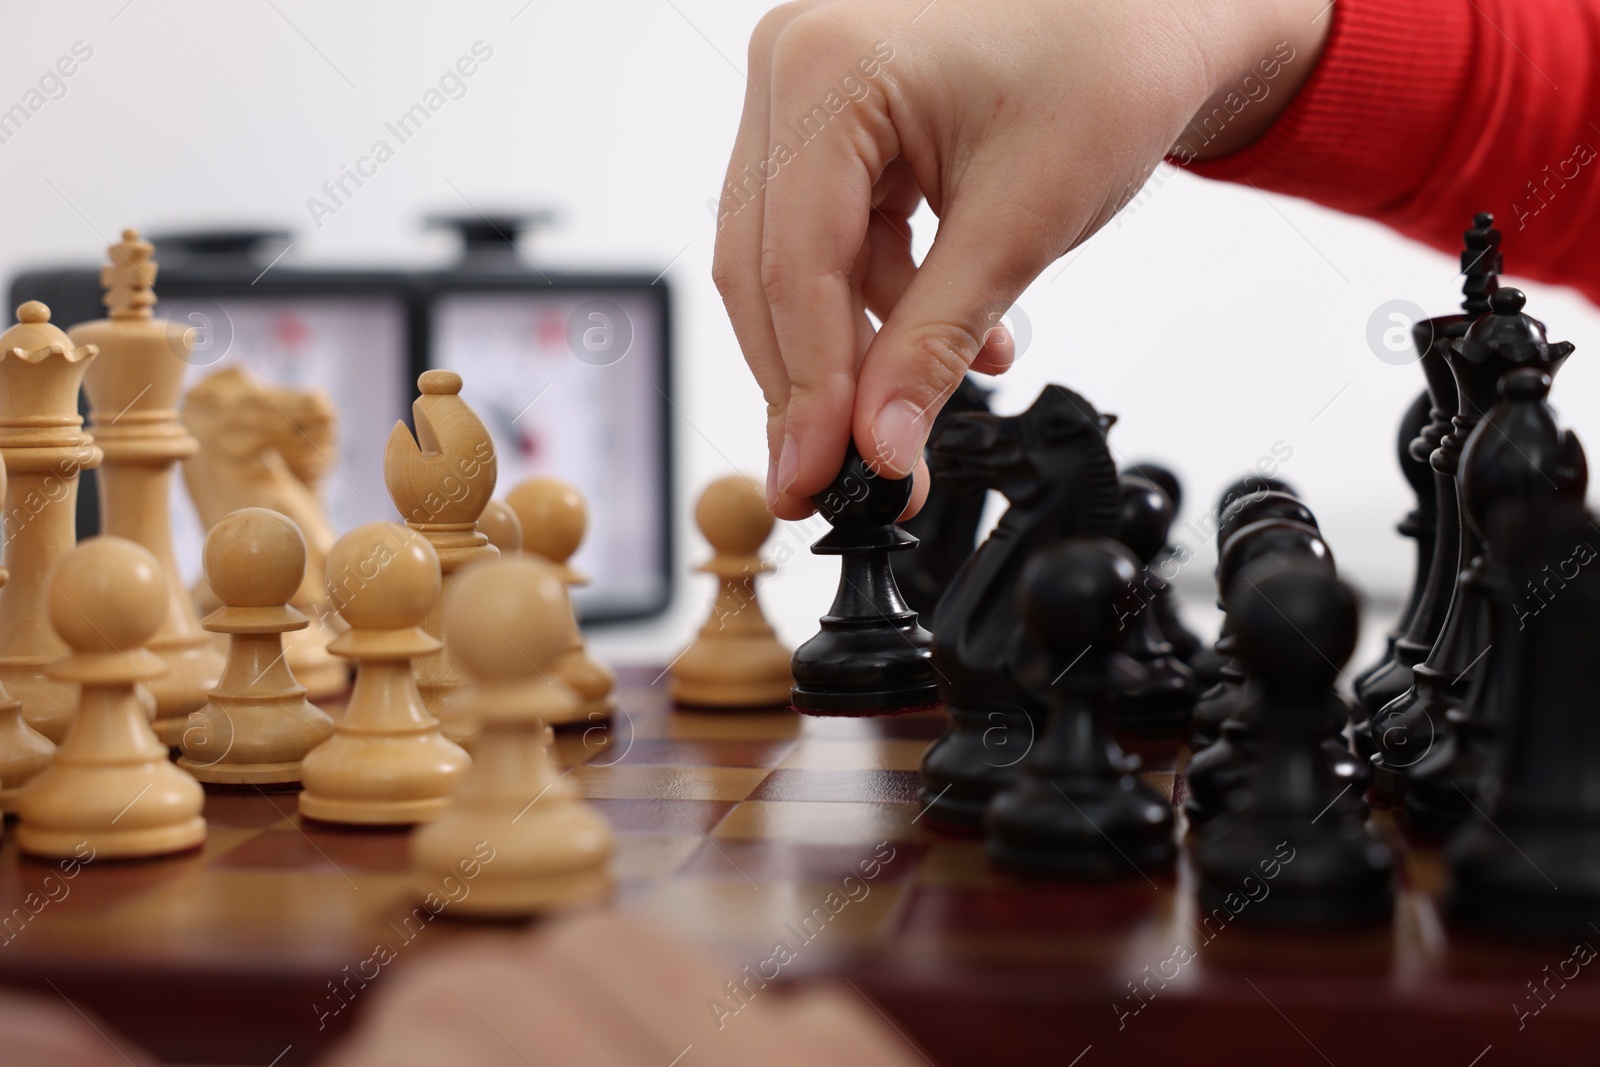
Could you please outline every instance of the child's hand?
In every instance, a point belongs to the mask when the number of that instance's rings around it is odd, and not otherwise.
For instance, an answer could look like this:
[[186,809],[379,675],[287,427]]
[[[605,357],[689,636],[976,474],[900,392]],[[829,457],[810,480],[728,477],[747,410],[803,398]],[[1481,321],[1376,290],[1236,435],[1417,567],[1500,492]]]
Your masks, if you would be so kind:
[[[1095,232],[1133,195],[1210,99],[1223,96],[1287,46],[1294,56],[1262,105],[1245,109],[1211,151],[1247,143],[1279,113],[1310,69],[1330,17],[1316,0],[823,0],[788,4],[765,16],[750,42],[747,97],[721,203],[714,272],[741,346],[768,402],[769,504],[781,517],[798,518],[837,473],[850,435],[879,472],[900,476],[916,467],[934,416],[967,369],[1001,374],[1015,354],[999,318],[1046,266]],[[908,218],[924,198],[941,220],[936,240],[920,267],[911,258]],[[884,322],[875,334],[866,312]]]

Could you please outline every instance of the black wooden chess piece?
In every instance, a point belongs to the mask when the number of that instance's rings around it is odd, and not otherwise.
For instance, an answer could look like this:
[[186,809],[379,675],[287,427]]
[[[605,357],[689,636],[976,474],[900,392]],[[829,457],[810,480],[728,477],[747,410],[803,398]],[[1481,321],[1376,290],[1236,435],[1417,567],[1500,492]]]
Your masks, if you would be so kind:
[[1264,558],[1239,571],[1228,592],[1239,654],[1259,686],[1256,702],[1262,752],[1248,783],[1228,812],[1206,827],[1193,855],[1199,876],[1199,903],[1203,915],[1220,909],[1248,924],[1311,926],[1380,921],[1392,912],[1391,857],[1387,849],[1366,831],[1359,816],[1335,803],[1341,787],[1330,775],[1319,739],[1318,722],[1327,717],[1333,682],[1356,644],[1358,607],[1354,594],[1311,556],[1292,554]]
[[[1186,560],[1180,556],[1178,549],[1168,544],[1154,565],[1163,578],[1162,590],[1157,594],[1153,605],[1161,632],[1178,657],[1186,663],[1203,647],[1200,639],[1183,621],[1176,594],[1171,586],[1170,577]],[[1160,487],[1171,502],[1174,521],[1181,512],[1182,502],[1181,484],[1175,473],[1163,465],[1147,461],[1128,467],[1123,473],[1142,477]]]
[[[1192,823],[1202,823],[1226,810],[1231,798],[1248,782],[1260,756],[1259,712],[1261,707],[1257,683],[1241,659],[1245,680],[1237,712],[1222,724],[1220,740],[1192,757],[1186,771],[1189,795],[1184,808]],[[1236,577],[1258,560],[1276,558],[1297,559],[1301,567],[1321,570],[1331,577],[1336,576],[1332,557],[1319,533],[1311,526],[1289,519],[1265,519],[1244,528],[1230,538],[1219,567],[1219,584],[1228,597],[1237,591]],[[1366,766],[1349,751],[1341,734],[1348,715],[1347,707],[1330,688],[1327,699],[1318,704],[1324,716],[1316,725],[1325,765],[1341,786],[1350,786],[1342,803],[1346,810],[1361,810],[1360,796],[1366,785]],[[1232,601],[1223,601],[1230,611]]]
[[1113,717],[1117,730],[1149,734],[1186,733],[1196,695],[1194,675],[1163,636],[1155,605],[1169,587],[1153,567],[1154,561],[1165,548],[1174,510],[1167,492],[1142,477],[1124,474],[1119,481],[1120,504],[1116,539],[1129,549],[1140,563],[1139,602],[1126,621],[1129,633],[1122,649],[1141,669],[1118,689],[1112,699]]
[[927,458],[945,479],[998,490],[1011,504],[994,531],[963,565],[942,598],[934,622],[933,652],[940,693],[952,717],[948,730],[924,754],[922,801],[928,823],[948,830],[974,834],[980,831],[983,809],[996,791],[1016,778],[1021,759],[1036,740],[1046,706],[1017,679],[1018,665],[1027,648],[1019,622],[1020,577],[1029,557],[1070,537],[1114,534],[1118,511],[1118,481],[1105,437],[1115,416],[1101,416],[1083,397],[1053,384],[1023,414],[1007,417],[975,412],[955,417]]
[[[1433,477],[1434,539],[1428,572],[1411,618],[1394,648],[1393,657],[1360,689],[1362,719],[1355,726],[1352,739],[1357,752],[1373,759],[1375,798],[1391,801],[1403,791],[1405,769],[1431,748],[1433,729],[1416,700],[1396,706],[1395,712],[1383,711],[1415,686],[1414,669],[1428,657],[1446,621],[1460,567],[1461,520],[1454,472],[1433,457],[1452,428],[1452,418],[1459,410],[1458,389],[1445,355],[1445,345],[1464,336],[1474,321],[1489,310],[1489,295],[1497,289],[1501,267],[1500,236],[1489,213],[1481,213],[1465,233],[1461,264],[1463,280],[1462,312],[1418,322],[1412,330],[1430,401],[1429,419],[1409,448],[1412,460],[1427,463]],[[1381,738],[1374,735],[1373,720],[1382,712]]]
[[1025,872],[1094,880],[1136,876],[1172,864],[1175,854],[1173,810],[1161,796],[1131,774],[1111,732],[1109,699],[1118,686],[1126,616],[1140,606],[1138,562],[1124,546],[1103,537],[1072,540],[1035,558],[1023,576],[1022,622],[1034,651],[1022,662],[1023,677],[1049,705],[1048,720],[1037,743],[1022,763],[1020,776],[991,800],[984,817],[988,855],[998,864]]
[[1397,660],[1396,646],[1408,628],[1420,604],[1430,571],[1436,536],[1437,504],[1434,474],[1425,457],[1417,458],[1410,447],[1429,422],[1432,409],[1431,396],[1425,391],[1417,397],[1401,420],[1398,436],[1399,466],[1416,500],[1416,506],[1397,524],[1397,533],[1415,543],[1415,562],[1411,587],[1388,637],[1383,657],[1353,680],[1353,689],[1363,710],[1361,721],[1368,721],[1372,712],[1402,694],[1409,685],[1409,667],[1402,673],[1392,666]]
[[1600,913],[1600,722],[1595,703],[1600,686],[1600,544],[1600,518],[1574,503],[1563,503],[1546,513],[1497,514],[1492,539],[1498,558],[1508,565],[1492,589],[1498,617],[1510,624],[1498,628],[1495,641],[1508,640],[1516,665],[1500,698],[1501,748],[1493,788],[1445,850],[1451,873],[1448,907],[1455,920],[1521,935],[1593,938],[1592,924]]
[[1496,751],[1507,687],[1511,685],[1514,668],[1512,633],[1519,627],[1503,597],[1494,596],[1496,584],[1503,584],[1505,569],[1495,555],[1515,547],[1488,542],[1490,515],[1507,510],[1522,514],[1543,514],[1556,499],[1580,505],[1587,487],[1587,470],[1581,447],[1572,431],[1561,431],[1546,400],[1551,378],[1539,367],[1523,367],[1508,372],[1498,383],[1503,399],[1473,432],[1461,455],[1459,481],[1464,515],[1484,549],[1470,562],[1462,582],[1487,605],[1492,634],[1463,706],[1450,712],[1447,736],[1411,771],[1405,806],[1408,828],[1419,838],[1439,840],[1453,831],[1471,815]]
[[[1256,473],[1252,473],[1238,479],[1223,491],[1211,516],[1214,523],[1219,527],[1222,517],[1238,498],[1272,492],[1279,492],[1294,496],[1298,495],[1286,482]],[[1202,694],[1221,679],[1231,655],[1217,650],[1214,645],[1210,648],[1202,648],[1192,655],[1188,660],[1197,677],[1197,683]],[[1222,545],[1220,538],[1217,543],[1218,556],[1222,553]]]
[[[1372,719],[1371,732],[1379,750],[1372,760],[1374,792],[1395,801],[1404,796],[1414,769],[1429,755],[1448,726],[1450,711],[1461,708],[1489,641],[1487,607],[1480,591],[1457,575],[1442,629],[1426,659],[1413,670],[1413,688],[1380,710]],[[1540,368],[1552,378],[1573,350],[1571,342],[1549,342],[1543,324],[1522,312],[1526,298],[1520,290],[1505,287],[1489,296],[1490,312],[1477,318],[1460,339],[1438,343],[1456,380],[1459,409],[1431,462],[1457,481],[1462,451],[1473,430],[1498,399],[1497,382],[1509,371],[1525,364]],[[1459,561],[1466,565],[1483,553],[1482,539],[1463,516],[1459,524]],[[1453,489],[1460,505],[1460,484]]]
[[[1244,703],[1244,673],[1232,657],[1232,627],[1225,613],[1214,648],[1230,657],[1216,683],[1202,692],[1194,709],[1191,747],[1197,752],[1215,742],[1221,733],[1223,723],[1236,715]],[[1236,497],[1221,515],[1217,534],[1218,554],[1218,608],[1222,609],[1221,561],[1227,550],[1228,543],[1239,530],[1266,519],[1294,520],[1317,530],[1317,520],[1309,508],[1291,493],[1280,491],[1266,491]]]
[[792,659],[794,708],[806,714],[854,716],[893,713],[936,704],[938,697],[930,651],[931,637],[899,595],[888,555],[916,542],[894,523],[912,496],[912,478],[892,479],[873,474],[852,443],[838,477],[814,501],[833,529],[812,545],[814,554],[840,556],[842,572],[832,608],[820,621],[821,631],[797,649]]
[[[958,569],[975,550],[986,499],[984,487],[969,482],[949,481],[935,474],[930,479],[928,495],[921,511],[900,526],[918,540],[915,546],[895,554],[891,560],[896,580],[905,600],[926,626],[932,621],[939,600]],[[983,388],[975,377],[968,374],[935,417],[929,436],[930,448],[956,416],[964,413],[989,411],[990,390]]]

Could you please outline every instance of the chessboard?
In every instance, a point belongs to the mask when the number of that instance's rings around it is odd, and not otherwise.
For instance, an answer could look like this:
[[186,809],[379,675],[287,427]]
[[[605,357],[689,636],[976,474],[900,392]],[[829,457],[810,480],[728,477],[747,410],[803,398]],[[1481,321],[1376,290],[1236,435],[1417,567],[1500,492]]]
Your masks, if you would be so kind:
[[[1448,1064],[1557,1062],[1591,1036],[1600,985],[1571,975],[1573,945],[1498,942],[1450,930],[1441,919],[1442,864],[1435,852],[1406,845],[1381,813],[1373,820],[1401,858],[1394,923],[1325,934],[1263,932],[1199,915],[1189,864],[1100,886],[1004,876],[985,862],[982,841],[943,836],[928,826],[918,799],[920,754],[945,726],[940,711],[876,718],[804,718],[787,711],[688,712],[671,708],[661,669],[621,668],[613,719],[560,733],[555,747],[565,772],[617,831],[613,906],[642,914],[726,962],[732,983],[764,965],[780,941],[793,949],[772,985],[831,979],[863,996],[932,1064],[1018,1063],[1361,1063],[1381,1049],[1386,1060]],[[20,857],[11,834],[0,849],[0,983],[66,999],[169,1062],[307,1064],[359,1021],[387,971],[411,966],[449,943],[506,936],[516,926],[461,919],[445,909],[424,924],[408,872],[408,831],[319,827],[298,817],[293,793],[246,789],[206,793],[207,842],[199,852],[147,861],[92,860],[71,866]],[[1144,759],[1143,779],[1179,806],[1184,794],[1182,747],[1127,741]],[[722,989],[706,990],[707,1012],[735,1026],[739,1002]],[[370,975],[375,945],[390,945],[393,956],[366,985],[343,981],[357,969]]]

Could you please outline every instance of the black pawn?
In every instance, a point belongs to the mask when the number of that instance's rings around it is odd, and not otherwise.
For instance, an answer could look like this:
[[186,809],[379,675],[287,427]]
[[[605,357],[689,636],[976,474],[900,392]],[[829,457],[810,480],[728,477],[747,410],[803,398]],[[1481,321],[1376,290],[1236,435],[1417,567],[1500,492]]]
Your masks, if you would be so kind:
[[[1162,589],[1157,595],[1153,604],[1162,633],[1178,657],[1186,663],[1202,648],[1202,641],[1183,621],[1178,603],[1178,599],[1169,582],[1164,581]],[[1174,520],[1182,511],[1182,488],[1177,476],[1166,466],[1146,461],[1129,467],[1124,473],[1144,478],[1158,486],[1166,494],[1171,503]],[[1174,571],[1183,561],[1171,545],[1165,547],[1156,567],[1164,571]]]
[[[969,481],[947,477],[930,465],[929,493],[921,510],[901,526],[919,542],[914,547],[896,554],[891,561],[897,583],[907,603],[925,624],[932,622],[937,604],[960,566],[974,553],[987,495],[984,488]],[[989,393],[969,374],[935,417],[928,440],[930,449],[936,448],[939,437],[959,415],[974,412],[989,412]]]
[[1382,920],[1392,912],[1391,857],[1387,849],[1367,833],[1359,819],[1332,804],[1340,788],[1330,776],[1318,737],[1335,678],[1355,646],[1359,609],[1354,594],[1321,566],[1303,556],[1263,559],[1240,571],[1228,593],[1238,652],[1257,682],[1262,755],[1249,784],[1228,813],[1206,828],[1195,854],[1202,914],[1225,908],[1228,915],[1250,924],[1316,926]]
[[794,708],[806,714],[856,716],[899,712],[939,702],[930,650],[932,638],[899,594],[888,553],[915,545],[915,539],[894,524],[911,498],[912,478],[890,479],[872,473],[852,443],[838,477],[814,501],[833,529],[812,545],[813,553],[841,557],[841,577],[832,607],[820,620],[821,632],[799,647],[792,658]]
[[[1600,914],[1600,716],[1595,713],[1600,690],[1600,547],[1600,518],[1572,503],[1562,503],[1549,515],[1502,513],[1498,518],[1514,535],[1503,542],[1519,546],[1495,595],[1499,609],[1514,622],[1495,636],[1510,641],[1517,670],[1501,699],[1502,747],[1496,770],[1497,789],[1484,798],[1445,852],[1452,873],[1448,909],[1457,921],[1523,935],[1593,938],[1592,924]],[[1562,583],[1541,597],[1538,592],[1552,571]]]
[[1504,582],[1504,569],[1495,557],[1517,547],[1489,542],[1490,515],[1505,509],[1520,514],[1540,514],[1558,497],[1574,503],[1581,502],[1586,488],[1586,466],[1576,436],[1560,430],[1546,400],[1551,378],[1537,366],[1512,370],[1500,380],[1501,403],[1479,424],[1464,448],[1459,468],[1463,513],[1485,550],[1472,560],[1463,579],[1466,588],[1488,606],[1492,635],[1463,706],[1449,714],[1449,729],[1439,745],[1413,768],[1405,801],[1408,828],[1418,837],[1437,840],[1450,834],[1472,814],[1497,748],[1504,688],[1510,685],[1514,667],[1512,634],[1521,624],[1496,602],[1495,586]]
[[[1224,811],[1235,794],[1248,782],[1260,758],[1259,716],[1261,707],[1256,680],[1249,675],[1248,663],[1240,657],[1246,680],[1237,712],[1223,724],[1220,740],[1193,757],[1185,769],[1190,793],[1184,808],[1192,823],[1202,823]],[[1320,570],[1331,578],[1336,573],[1331,554],[1315,528],[1290,520],[1269,518],[1246,527],[1230,539],[1219,568],[1219,583],[1228,598],[1238,589],[1235,578],[1253,562],[1276,557],[1297,559],[1303,568]],[[1349,710],[1329,688],[1321,705],[1322,717],[1317,726],[1326,767],[1341,784],[1350,784],[1344,804],[1352,810],[1361,808],[1360,796],[1365,787],[1365,766],[1351,755],[1339,732],[1344,726]],[[1223,601],[1231,611],[1231,600]]]
[[[1193,713],[1192,749],[1199,751],[1214,743],[1220,735],[1223,723],[1237,715],[1244,703],[1244,674],[1232,657],[1232,628],[1225,613],[1215,648],[1229,657],[1217,682],[1202,692]],[[1315,516],[1307,506],[1292,494],[1284,491],[1266,491],[1237,497],[1221,514],[1217,538],[1218,550],[1219,608],[1224,608],[1219,596],[1224,587],[1220,580],[1221,562],[1234,535],[1254,523],[1270,519],[1279,519],[1299,522],[1316,530],[1318,525]]]
[[1120,505],[1116,539],[1129,549],[1140,563],[1141,571],[1135,614],[1125,620],[1129,633],[1122,650],[1142,669],[1116,692],[1113,704],[1116,729],[1142,733],[1181,733],[1186,730],[1197,691],[1194,675],[1164,637],[1154,604],[1168,590],[1168,584],[1154,571],[1153,562],[1164,549],[1173,516],[1173,504],[1164,490],[1142,477],[1125,474],[1120,480]]
[[1099,880],[1134,875],[1170,865],[1175,857],[1174,818],[1169,803],[1128,771],[1126,760],[1111,734],[1109,700],[1125,662],[1116,648],[1127,638],[1123,618],[1137,603],[1138,564],[1126,548],[1106,538],[1073,540],[1032,560],[1023,578],[1022,623],[1036,652],[1024,669],[1028,683],[1050,704],[1046,729],[1024,761],[1018,779],[991,800],[984,817],[988,852],[992,860],[1009,868],[1064,877]]
[[[1255,496],[1270,492],[1284,493],[1290,496],[1298,495],[1289,485],[1280,480],[1253,473],[1239,479],[1227,487],[1221,495],[1212,516],[1219,526],[1223,517],[1234,502],[1242,497]],[[1202,648],[1189,658],[1190,667],[1195,671],[1200,691],[1204,693],[1207,688],[1220,680],[1231,654],[1213,648]],[[1223,546],[1219,536],[1217,548],[1219,557]]]

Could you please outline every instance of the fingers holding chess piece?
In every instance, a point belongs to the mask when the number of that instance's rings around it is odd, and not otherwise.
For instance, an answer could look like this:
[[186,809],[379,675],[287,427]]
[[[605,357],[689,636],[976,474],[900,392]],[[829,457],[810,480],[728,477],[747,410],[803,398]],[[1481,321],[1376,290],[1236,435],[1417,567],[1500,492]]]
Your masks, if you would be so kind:
[[[555,478],[535,477],[518,484],[504,498],[521,522],[524,552],[545,559],[557,568],[568,588],[587,584],[588,578],[567,563],[580,546],[587,528],[587,506],[576,488]],[[574,647],[555,664],[562,679],[579,693],[582,702],[576,715],[568,720],[551,720],[551,725],[590,722],[609,717],[616,709],[612,694],[615,688],[615,672],[590,651],[579,632]]]
[[462,748],[444,737],[422,700],[411,666],[413,658],[436,651],[439,643],[418,628],[439,597],[441,582],[438,555],[423,536],[397,524],[378,522],[355,528],[335,543],[327,561],[327,592],[349,629],[332,643],[330,652],[357,661],[358,671],[345,714],[336,722],[334,735],[303,758],[299,807],[302,816],[326,822],[365,825],[403,825],[429,821],[440,813],[471,759]]
[[1127,877],[1171,864],[1176,854],[1173,813],[1167,801],[1130,773],[1124,756],[1111,734],[1110,702],[1128,662],[1117,649],[1127,636],[1123,620],[1138,604],[1139,563],[1124,546],[1104,538],[1076,539],[1031,560],[1023,576],[1022,622],[1036,654],[1024,669],[1029,684],[1050,702],[1049,718],[1042,736],[1023,761],[1019,778],[991,800],[985,814],[988,854],[999,864],[1028,872],[1094,880]]
[[709,708],[752,708],[788,705],[793,682],[790,670],[790,651],[779,641],[763,613],[755,587],[756,578],[773,568],[758,555],[775,522],[754,482],[742,475],[730,475],[712,483],[701,495],[695,513],[697,525],[713,549],[713,557],[697,569],[716,577],[719,585],[713,611],[694,641],[669,668],[671,697],[678,705]]
[[[1367,832],[1358,813],[1335,805],[1340,792],[1322,749],[1321,736],[1335,679],[1355,647],[1359,613],[1355,594],[1320,563],[1301,554],[1261,558],[1239,571],[1227,592],[1230,615],[1235,619],[1237,652],[1259,689],[1257,716],[1262,751],[1247,788],[1238,795],[1231,810],[1206,827],[1194,855],[1200,874],[1199,900],[1203,913],[1219,909],[1248,923],[1308,926],[1380,920],[1392,909],[1390,852]],[[1270,879],[1272,890],[1241,911],[1236,905],[1253,881],[1261,885]]]
[[610,889],[609,863],[614,843],[609,825],[593,806],[579,799],[572,784],[555,768],[547,748],[545,718],[568,720],[580,703],[579,695],[561,680],[552,667],[570,649],[575,635],[561,572],[543,561],[526,557],[480,564],[463,570],[444,597],[445,634],[471,682],[452,696],[462,712],[481,724],[473,761],[448,808],[435,822],[417,832],[412,858],[422,892],[444,896],[443,882],[478,867],[470,894],[452,903],[452,910],[471,915],[515,917],[603,898]]
[[209,631],[230,635],[230,649],[223,675],[204,708],[192,714],[180,740],[183,754],[177,763],[202,782],[236,786],[298,783],[302,758],[333,734],[333,719],[306,700],[307,689],[296,681],[285,656],[284,633],[307,628],[309,619],[288,604],[301,584],[308,557],[304,537],[287,517],[263,508],[248,508],[232,513],[213,526],[206,538],[203,561],[208,584],[223,605],[202,622]]
[[87,843],[96,855],[109,858],[147,857],[186,850],[204,842],[207,827],[200,813],[205,799],[199,783],[169,762],[167,747],[158,740],[133,692],[137,682],[159,677],[166,668],[162,658],[144,647],[166,619],[169,582],[157,558],[139,544],[113,536],[87,540],[63,557],[49,574],[49,622],[72,652],[50,668],[51,677],[78,685],[81,694],[76,715],[51,764],[25,787],[19,801],[18,844],[25,853],[66,858]]
[[820,512],[833,528],[811,546],[816,555],[834,555],[840,558],[841,576],[830,611],[820,619],[820,632],[797,648],[790,665],[796,683],[792,691],[793,706],[804,714],[852,716],[895,714],[939,703],[931,652],[932,637],[900,595],[888,554],[914,546],[917,541],[895,523],[912,497],[912,478],[892,479],[875,474],[852,444],[834,481],[815,498]]

